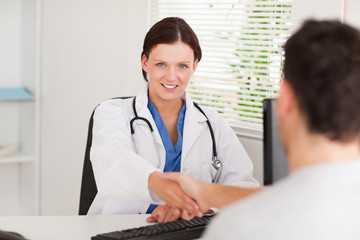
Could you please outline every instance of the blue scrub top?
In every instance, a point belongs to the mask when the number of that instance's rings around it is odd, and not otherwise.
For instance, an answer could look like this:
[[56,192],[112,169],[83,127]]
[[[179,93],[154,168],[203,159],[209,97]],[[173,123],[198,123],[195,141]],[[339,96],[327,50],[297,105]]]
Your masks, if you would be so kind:
[[[177,126],[178,137],[177,142],[174,147],[171,138],[163,121],[161,117],[154,104],[148,98],[148,104],[147,106],[151,113],[161,137],[164,147],[166,151],[166,160],[164,170],[164,172],[180,172],[181,160],[182,151],[183,131],[184,121],[185,117],[186,105],[183,100],[183,105],[179,115]],[[151,204],[146,212],[149,214],[157,207],[157,205]]]

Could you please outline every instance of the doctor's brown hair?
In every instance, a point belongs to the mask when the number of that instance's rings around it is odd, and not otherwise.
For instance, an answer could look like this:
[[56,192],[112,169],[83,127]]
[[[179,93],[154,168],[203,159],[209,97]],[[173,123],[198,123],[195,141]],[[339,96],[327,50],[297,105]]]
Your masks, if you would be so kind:
[[343,142],[351,141],[355,139],[359,139],[360,132],[360,33],[357,29],[337,21],[322,21],[308,20],[303,25],[295,34],[290,37],[285,46],[285,55],[284,72],[285,80],[293,87],[297,101],[306,121],[308,128],[311,132],[321,134],[332,140]]
[[[202,55],[202,53],[197,36],[189,25],[182,18],[174,17],[169,17],[161,20],[153,25],[147,33],[144,40],[143,46],[143,50],[141,54],[141,59],[145,55],[148,59],[152,48],[159,44],[169,44],[174,43],[179,41],[186,44],[192,48],[194,52],[194,62],[197,58],[200,62]],[[145,81],[148,81],[146,73],[142,68],[142,73]]]

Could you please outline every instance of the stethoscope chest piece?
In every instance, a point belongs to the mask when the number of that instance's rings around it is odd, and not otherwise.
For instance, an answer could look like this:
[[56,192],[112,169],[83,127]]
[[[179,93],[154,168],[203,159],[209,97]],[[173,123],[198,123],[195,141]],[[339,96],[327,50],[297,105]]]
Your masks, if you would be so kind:
[[215,157],[212,160],[212,166],[215,168],[216,172],[215,179],[214,177],[213,183],[217,183],[219,180],[219,178],[221,174],[223,166],[222,162]]

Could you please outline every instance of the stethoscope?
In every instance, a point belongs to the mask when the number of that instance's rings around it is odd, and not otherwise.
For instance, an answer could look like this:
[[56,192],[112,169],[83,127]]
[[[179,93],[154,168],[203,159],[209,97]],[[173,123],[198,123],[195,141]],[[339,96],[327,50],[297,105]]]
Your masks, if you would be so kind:
[[[205,116],[207,125],[208,125],[210,133],[212,140],[213,155],[212,160],[212,166],[216,169],[216,173],[215,177],[213,181],[215,183],[217,183],[221,174],[223,165],[221,161],[217,159],[216,143],[215,140],[214,133],[212,127],[208,118],[199,105],[194,102],[194,106]],[[135,142],[136,142],[135,135],[134,137],[135,131],[133,125],[134,121],[139,120],[144,121],[148,126],[151,132],[158,158],[158,163],[157,168],[160,168],[161,162],[159,150],[158,151],[155,134],[152,126],[150,123],[146,118],[138,116],[135,105],[136,105],[136,97],[134,97],[132,104],[133,110],[135,117],[130,120],[130,126],[132,139],[133,143],[136,153],[138,153]]]

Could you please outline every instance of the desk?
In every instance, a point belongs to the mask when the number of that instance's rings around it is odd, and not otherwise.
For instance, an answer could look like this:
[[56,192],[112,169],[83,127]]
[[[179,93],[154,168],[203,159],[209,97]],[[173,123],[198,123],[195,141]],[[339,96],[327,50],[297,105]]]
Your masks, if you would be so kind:
[[19,233],[30,240],[90,240],[92,235],[93,236],[101,233],[148,225],[150,224],[146,222],[147,214],[132,214],[130,215],[108,215],[86,216],[27,216],[5,217],[0,217],[0,229],[7,231],[14,231]]

